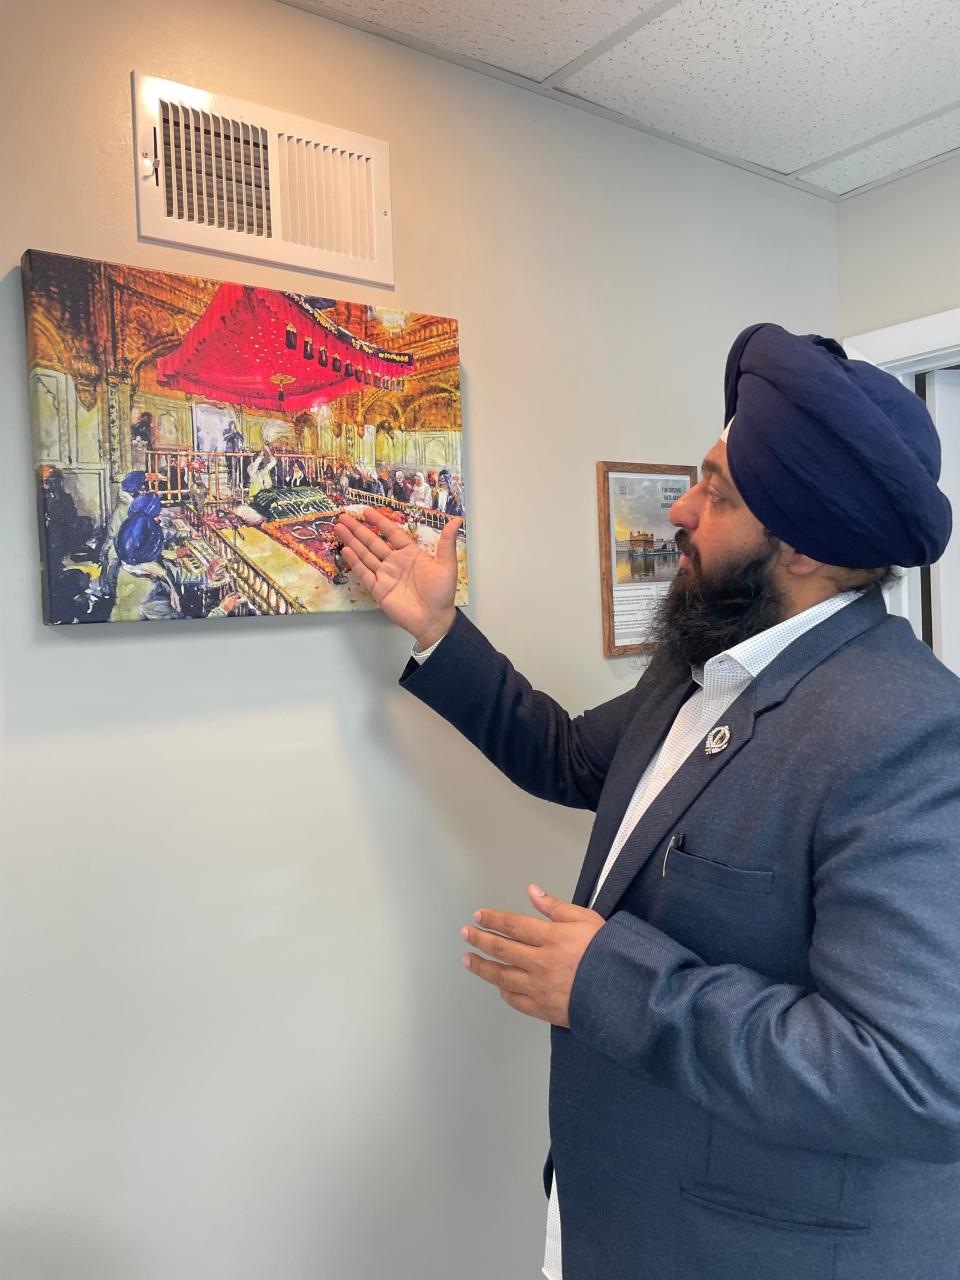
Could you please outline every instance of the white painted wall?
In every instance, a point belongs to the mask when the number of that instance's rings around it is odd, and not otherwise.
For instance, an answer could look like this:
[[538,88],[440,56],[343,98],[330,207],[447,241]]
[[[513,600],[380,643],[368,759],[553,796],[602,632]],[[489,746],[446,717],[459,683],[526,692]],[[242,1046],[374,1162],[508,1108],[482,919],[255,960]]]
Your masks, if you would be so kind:
[[837,205],[839,244],[839,333],[858,334],[960,307],[960,258],[956,246],[957,209],[960,205],[960,157],[947,160]]
[[547,1028],[519,1018],[459,967],[459,927],[478,904],[524,908],[527,881],[572,891],[588,820],[522,796],[395,684],[408,643],[377,615],[257,620],[226,625],[44,630],[41,625],[18,261],[29,247],[278,286],[316,287],[316,278],[136,242],[128,79],[132,67],[390,139],[399,284],[395,293],[339,284],[334,293],[460,317],[471,503],[472,615],[530,676],[576,710],[622,691],[637,671],[602,659],[593,464],[599,459],[697,463],[722,426],[722,361],[737,330],[759,319],[829,334],[836,322],[835,210],[826,203],[507,86],[266,0],[13,4],[3,3],[0,264],[0,393],[5,463],[0,528],[4,572],[0,624],[0,953],[0,1275],[11,1280],[383,1280],[396,1275],[428,1280],[517,1280],[538,1275],[544,1210],[538,1175],[546,1139]]

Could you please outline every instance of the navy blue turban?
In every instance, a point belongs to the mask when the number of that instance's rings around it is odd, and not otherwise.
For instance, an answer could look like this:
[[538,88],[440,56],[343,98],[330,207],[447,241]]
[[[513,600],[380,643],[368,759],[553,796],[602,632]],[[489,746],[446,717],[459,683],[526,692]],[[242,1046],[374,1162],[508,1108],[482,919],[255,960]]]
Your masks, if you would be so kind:
[[157,559],[163,546],[163,533],[155,519],[144,515],[134,515],[127,518],[120,527],[115,540],[115,548],[121,561],[131,566],[150,562]]
[[129,506],[128,517],[140,515],[153,518],[161,513],[161,502],[159,496],[153,491],[136,497]]
[[120,489],[131,495],[138,494],[146,482],[146,473],[141,470],[135,470],[125,476],[120,484]]
[[758,324],[741,332],[728,355],[725,378],[725,423],[735,417],[727,442],[727,461],[732,478],[747,507],[772,533],[802,553],[828,564],[861,569],[895,564],[906,567],[933,563],[943,554],[952,528],[951,504],[938,487],[941,456],[938,433],[923,402],[894,377],[862,361],[849,360],[837,341],[813,335],[797,336],[774,324]]

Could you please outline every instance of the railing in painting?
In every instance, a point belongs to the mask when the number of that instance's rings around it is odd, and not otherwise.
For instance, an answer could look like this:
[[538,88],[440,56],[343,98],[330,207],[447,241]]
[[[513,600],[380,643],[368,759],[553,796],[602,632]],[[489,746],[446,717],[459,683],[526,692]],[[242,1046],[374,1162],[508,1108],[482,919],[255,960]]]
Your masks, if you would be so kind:
[[[147,485],[167,505],[180,505],[186,523],[216,549],[238,590],[266,614],[307,613],[303,602],[276,584],[243,554],[239,544],[244,535],[244,525],[234,517],[225,529],[205,517],[204,510],[217,518],[230,517],[230,508],[245,497],[244,466],[256,455],[186,450],[148,450],[146,456]],[[330,466],[339,477],[345,464],[342,459],[294,454],[276,454],[280,476],[274,475],[274,485],[284,485],[295,461],[305,473],[303,483],[325,488],[329,494],[353,504],[387,508],[405,513],[410,520],[440,531],[451,517],[443,512],[349,487],[344,495],[336,479],[325,473]],[[201,478],[206,492],[199,509],[190,488],[195,476]],[[458,532],[465,535],[465,523]]]
[[[219,511],[244,499],[246,494],[245,469],[256,455],[250,451],[238,453],[186,450],[151,450],[146,451],[145,469],[148,476],[148,486],[166,505],[181,504],[186,508],[192,501],[191,485],[196,476],[206,490],[205,504]],[[290,485],[294,463],[305,473],[302,483],[323,488],[334,498],[343,494],[337,479],[348,464],[341,458],[274,452],[278,464],[272,476],[275,488]],[[389,508],[407,513],[417,522],[440,531],[451,517],[440,511],[410,503],[402,503],[391,497],[349,488],[344,495],[349,503]],[[459,532],[466,535],[466,521]]]
[[298,597],[292,596],[267,577],[251,560],[244,556],[237,543],[244,536],[243,525],[226,530],[214,526],[189,505],[184,505],[184,516],[188,524],[209,543],[214,546],[218,555],[222,558],[226,571],[234,581],[237,590],[246,596],[265,613],[281,615],[308,612],[307,608]]
[[[346,489],[346,497],[350,503],[376,507],[385,507],[407,513],[412,520],[440,531],[452,517],[442,512],[416,504],[404,503],[380,494],[372,494],[368,492],[351,489]],[[459,535],[465,535],[466,525],[465,519],[458,532]]]
[[[191,483],[197,476],[206,488],[209,502],[221,505],[242,500],[246,491],[246,469],[257,455],[250,451],[239,453],[172,449],[166,450],[148,449],[144,456],[149,488],[158,494],[164,504],[185,503],[191,498]],[[332,487],[334,481],[326,474],[328,467],[333,467],[338,476],[344,460],[326,456],[315,456],[273,452],[277,465],[273,474],[273,484],[281,488],[291,482],[294,463],[304,472],[303,484]]]

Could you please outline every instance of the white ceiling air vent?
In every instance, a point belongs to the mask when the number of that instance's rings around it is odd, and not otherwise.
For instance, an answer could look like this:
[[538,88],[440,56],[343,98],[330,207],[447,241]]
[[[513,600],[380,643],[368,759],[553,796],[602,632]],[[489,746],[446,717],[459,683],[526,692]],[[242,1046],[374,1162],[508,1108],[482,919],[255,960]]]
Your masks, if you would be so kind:
[[139,234],[147,239],[382,284],[394,284],[388,143],[172,82],[134,73],[134,125]]

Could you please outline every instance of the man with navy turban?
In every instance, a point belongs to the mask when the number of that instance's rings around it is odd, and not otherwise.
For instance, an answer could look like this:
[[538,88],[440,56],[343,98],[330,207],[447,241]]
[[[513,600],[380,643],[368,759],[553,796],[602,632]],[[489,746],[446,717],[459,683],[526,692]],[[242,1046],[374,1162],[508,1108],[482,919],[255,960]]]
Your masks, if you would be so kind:
[[658,650],[636,688],[575,718],[530,685],[455,607],[457,520],[447,522],[434,559],[375,511],[337,523],[346,562],[383,610],[418,642],[400,683],[451,722],[514,781],[537,796],[597,814],[580,877],[569,902],[529,885],[535,917],[482,908],[463,930],[468,971],[494,986],[512,1009],[552,1023],[546,1277],[557,1280],[955,1280],[960,1237],[960,683],[885,605],[881,586],[896,566],[929,564],[941,556],[951,531],[950,505],[938,487],[940,447],[927,410],[894,378],[847,356],[835,341],[763,324],[744,330],[729,353],[723,433],[704,459],[700,480],[672,508],[681,565],[658,619]]
[[183,616],[176,582],[173,576],[174,567],[162,558],[164,535],[160,525],[161,501],[157,493],[149,492],[135,497],[128,509],[128,514],[114,540],[121,565],[117,580],[116,599],[109,621],[166,620]]
[[[110,616],[111,622],[180,619],[186,617],[182,605],[182,593],[187,580],[174,559],[163,557],[164,535],[159,522],[162,508],[159,496],[150,491],[136,497],[129,507],[129,514],[117,534],[116,545],[121,564],[117,582],[116,601]],[[206,617],[227,616],[241,600],[237,593],[231,592],[206,613]]]
[[[676,503],[670,518],[678,526],[677,547],[694,561],[695,574],[680,574],[658,618],[661,649],[695,666],[784,618],[784,572],[794,611],[820,603],[823,592],[833,587],[832,607],[838,607],[846,591],[889,580],[894,568],[931,564],[941,557],[952,528],[950,503],[938,487],[941,442],[923,402],[891,376],[862,361],[849,361],[838,342],[813,335],[800,338],[771,323],[747,328],[734,343],[727,360],[725,380],[725,429],[704,462],[702,483]],[[728,559],[729,533],[735,528],[753,545],[756,555]]]
[[100,572],[88,589],[88,594],[95,599],[111,599],[115,596],[117,578],[120,567],[120,559],[116,551],[115,540],[121,526],[128,516],[131,503],[146,490],[147,474],[141,470],[134,470],[123,477],[119,486],[117,501],[106,527],[100,554]]
[[951,532],[950,503],[937,487],[940,470],[940,441],[924,404],[891,376],[862,361],[849,361],[838,342],[814,336],[799,338],[772,324],[751,326],[738,337],[728,357],[725,381],[727,422],[737,418],[726,445],[730,475],[750,510],[780,537],[815,559],[863,569],[887,562],[902,566],[928,565],[940,558]]

